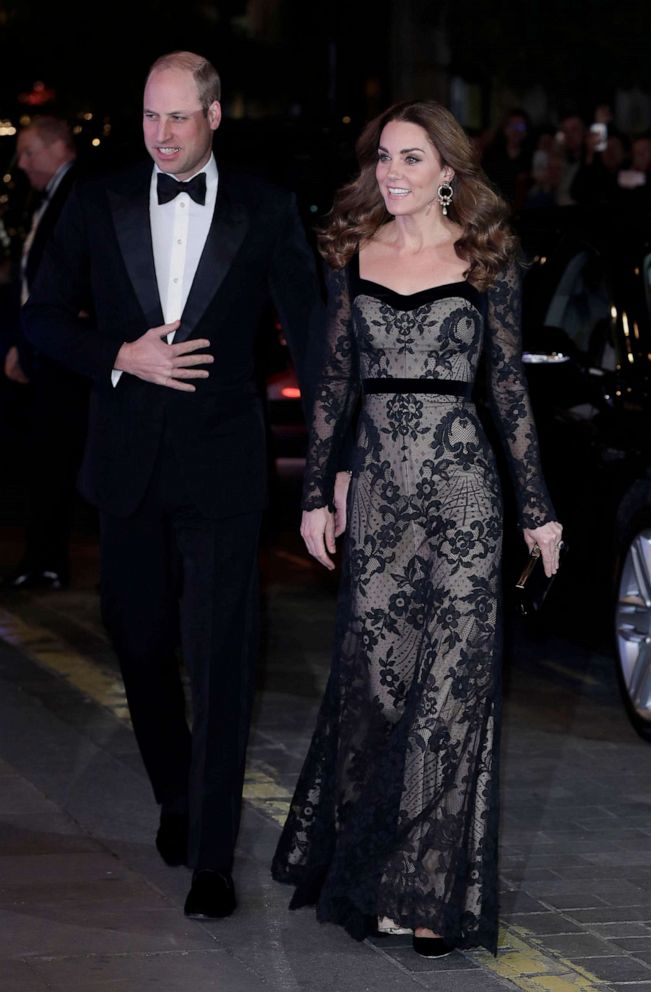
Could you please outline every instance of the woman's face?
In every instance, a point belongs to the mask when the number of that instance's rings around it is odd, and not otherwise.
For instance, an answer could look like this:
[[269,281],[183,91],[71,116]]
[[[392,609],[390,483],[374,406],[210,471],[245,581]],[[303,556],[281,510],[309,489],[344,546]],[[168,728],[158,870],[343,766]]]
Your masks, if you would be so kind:
[[396,216],[407,216],[428,211],[436,201],[438,186],[443,182],[449,182],[454,174],[450,166],[442,166],[438,153],[423,128],[416,124],[400,121],[392,121],[385,126],[380,137],[376,170],[376,178],[388,212]]

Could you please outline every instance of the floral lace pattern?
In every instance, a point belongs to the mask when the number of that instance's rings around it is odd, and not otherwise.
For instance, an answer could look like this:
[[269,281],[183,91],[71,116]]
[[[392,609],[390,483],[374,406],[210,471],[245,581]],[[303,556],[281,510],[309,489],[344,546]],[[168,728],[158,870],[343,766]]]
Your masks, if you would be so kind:
[[[319,919],[340,924],[361,940],[383,915],[406,927],[429,926],[458,947],[482,944],[495,952],[497,936],[497,731],[499,724],[499,573],[502,529],[500,488],[494,458],[473,404],[466,399],[433,393],[367,394],[362,405],[354,449],[347,536],[331,673],[314,735],[273,864],[274,878],[297,886],[291,906],[316,903]],[[518,272],[511,267],[486,295],[461,282],[405,297],[359,278],[356,260],[346,269],[331,274],[327,351],[315,406],[304,493],[305,509],[330,504],[339,449],[364,378],[430,378],[474,381],[482,348],[487,352],[492,403],[511,467],[523,526],[537,526],[554,516],[541,478],[537,445],[520,362]]]

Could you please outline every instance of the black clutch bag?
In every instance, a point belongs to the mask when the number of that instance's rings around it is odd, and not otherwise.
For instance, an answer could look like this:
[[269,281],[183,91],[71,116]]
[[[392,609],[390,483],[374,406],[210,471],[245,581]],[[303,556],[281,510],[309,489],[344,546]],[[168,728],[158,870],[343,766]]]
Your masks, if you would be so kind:
[[[541,550],[536,545],[531,552],[524,568],[515,585],[517,600],[520,613],[525,616],[530,616],[539,613],[554,581],[555,576],[549,577],[545,575]],[[567,548],[567,544],[561,543],[559,550],[559,563],[562,564]]]

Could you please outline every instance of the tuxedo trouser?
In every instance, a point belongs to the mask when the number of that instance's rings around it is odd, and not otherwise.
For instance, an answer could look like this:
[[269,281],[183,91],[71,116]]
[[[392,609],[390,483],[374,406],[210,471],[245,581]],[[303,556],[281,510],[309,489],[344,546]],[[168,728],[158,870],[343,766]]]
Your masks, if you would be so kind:
[[27,506],[26,510],[24,567],[36,571],[49,569],[58,572],[65,581],[69,572],[69,540],[76,494],[75,490],[76,480],[83,453],[88,409],[88,386],[80,377],[49,366],[35,370],[28,388],[31,392],[31,419],[29,431],[29,454],[26,473]]
[[[193,867],[208,867],[230,873],[239,824],[246,748],[255,680],[254,670],[258,644],[258,541],[261,517],[260,511],[216,520],[204,517],[191,502],[185,490],[181,470],[169,445],[164,443],[147,492],[137,511],[126,519],[101,514],[102,571],[101,588],[103,619],[119,658],[134,731],[157,800],[168,812],[190,812],[188,864]],[[192,734],[188,728],[177,648],[179,641],[191,688]]]

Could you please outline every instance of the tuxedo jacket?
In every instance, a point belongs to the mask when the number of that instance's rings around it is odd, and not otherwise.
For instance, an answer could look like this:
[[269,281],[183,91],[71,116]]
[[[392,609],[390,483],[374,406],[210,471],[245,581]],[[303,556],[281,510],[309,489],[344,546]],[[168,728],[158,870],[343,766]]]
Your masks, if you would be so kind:
[[[164,432],[176,455],[193,502],[204,515],[214,518],[252,511],[265,504],[265,433],[261,401],[255,386],[255,339],[262,314],[271,296],[281,319],[303,387],[308,389],[306,359],[309,335],[319,333],[323,313],[316,268],[291,194],[249,178],[220,176],[212,223],[174,340],[208,338],[214,359],[207,379],[195,380],[196,392],[177,391],[124,373],[114,388],[110,376],[121,345],[164,323],[154,265],[149,212],[151,167],[149,163],[109,179],[78,184],[71,194],[47,250],[23,313],[27,336],[37,349],[92,379],[87,447],[79,481],[83,495],[101,509],[116,516],[127,516],[137,508],[149,482]],[[93,326],[78,319],[79,311],[92,308]]]
[[29,288],[33,285],[47,245],[53,233],[67,199],[78,177],[78,169],[74,163],[64,174],[47,204],[40,219],[26,259],[25,274]]
[[[53,233],[67,199],[78,176],[77,166],[73,164],[65,173],[48,202],[40,219],[25,261],[25,276],[29,287],[33,286],[48,242]],[[34,373],[34,359],[33,350],[22,331],[20,317],[21,275],[21,263],[16,265],[15,282],[15,291],[12,306],[12,320],[6,336],[6,346],[17,345],[22,367],[29,376]],[[57,370],[58,366],[47,363],[46,368]]]

